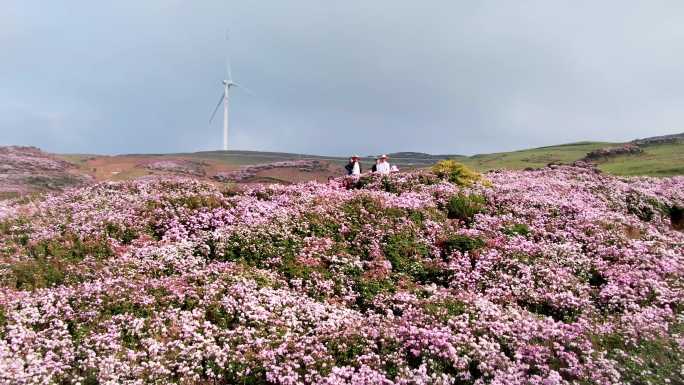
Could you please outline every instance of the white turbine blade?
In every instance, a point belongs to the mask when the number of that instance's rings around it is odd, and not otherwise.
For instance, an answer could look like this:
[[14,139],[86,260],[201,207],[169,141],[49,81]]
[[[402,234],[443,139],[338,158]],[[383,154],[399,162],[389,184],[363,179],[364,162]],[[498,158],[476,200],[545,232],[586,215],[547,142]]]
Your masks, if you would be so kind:
[[230,58],[229,45],[229,32],[227,28],[226,33],[226,69],[227,79],[228,81],[232,81],[232,71]]
[[251,90],[247,88],[240,84],[234,82],[231,84],[242,89],[243,91],[251,96],[257,96]]
[[209,121],[209,124],[211,124],[219,108],[224,100],[225,96],[223,93],[222,93],[218,103],[216,106],[214,111],[213,112]]
[[227,79],[229,82],[232,81],[232,72],[231,68],[230,57],[228,53],[226,56],[226,71]]

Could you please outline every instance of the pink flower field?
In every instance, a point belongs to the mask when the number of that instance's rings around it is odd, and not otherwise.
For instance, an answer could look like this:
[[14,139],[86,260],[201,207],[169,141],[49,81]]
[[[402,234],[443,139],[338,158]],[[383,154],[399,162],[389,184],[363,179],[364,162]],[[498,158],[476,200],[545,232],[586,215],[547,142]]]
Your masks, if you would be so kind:
[[489,172],[481,182],[462,187],[426,172],[286,186],[262,186],[239,191],[189,179],[157,179],[97,184],[42,198],[0,202],[0,384],[404,384],[684,384],[684,235],[683,230],[684,178],[615,178],[588,168],[562,166],[539,170]]

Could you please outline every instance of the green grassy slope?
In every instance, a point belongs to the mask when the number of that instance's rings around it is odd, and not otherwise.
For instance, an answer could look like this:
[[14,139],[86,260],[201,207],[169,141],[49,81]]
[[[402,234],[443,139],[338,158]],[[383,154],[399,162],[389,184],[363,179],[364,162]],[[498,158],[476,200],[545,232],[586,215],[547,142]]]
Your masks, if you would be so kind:
[[684,175],[684,142],[678,142],[680,143],[652,145],[643,147],[644,153],[637,155],[625,155],[612,158],[603,162],[599,163],[599,168],[604,171],[612,174],[629,176],[638,175],[663,176]]
[[[582,142],[569,144],[502,153],[477,155],[457,160],[479,171],[485,171],[495,169],[518,169],[543,167],[552,162],[559,163],[570,163],[583,158],[588,152],[605,147],[618,146],[622,143],[594,142]],[[621,155],[605,159],[598,162],[598,168],[610,174],[628,176],[640,175],[653,176],[661,176],[684,175],[684,140],[677,143],[658,144],[642,146],[644,153],[636,155]]]
[[588,152],[601,148],[613,145],[613,143],[599,142],[580,142],[576,143],[536,148],[518,151],[499,153],[474,155],[470,157],[458,159],[461,162],[476,170],[483,171],[495,169],[523,169],[529,167],[536,168],[543,167],[552,162],[559,163],[571,163],[576,160],[583,158]]

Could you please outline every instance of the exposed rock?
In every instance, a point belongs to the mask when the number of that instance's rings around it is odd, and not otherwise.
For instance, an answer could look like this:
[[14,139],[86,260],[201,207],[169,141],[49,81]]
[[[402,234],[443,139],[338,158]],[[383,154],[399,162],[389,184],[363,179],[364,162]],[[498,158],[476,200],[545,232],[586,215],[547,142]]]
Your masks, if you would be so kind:
[[583,160],[585,161],[598,160],[619,155],[639,154],[644,151],[637,145],[633,144],[626,144],[619,147],[611,147],[603,148],[589,152]]
[[244,166],[237,170],[229,172],[223,172],[216,174],[213,178],[216,180],[223,182],[244,182],[256,177],[258,172],[268,170],[280,168],[295,168],[301,171],[305,172],[322,171],[327,169],[327,164],[318,160],[294,160],[260,164],[256,165]]
[[601,173],[601,169],[600,171],[595,164],[584,159],[580,159],[582,160],[573,161],[572,166],[582,168],[584,168],[596,173]]
[[154,161],[140,165],[140,166],[150,170],[169,172],[172,173],[199,176],[205,176],[206,172],[204,168],[207,164],[203,162],[184,159],[179,159],[177,160],[162,160]]
[[34,147],[15,146],[0,147],[0,199],[13,197],[32,192],[60,191],[66,188],[83,185],[91,181],[88,176],[77,173],[73,164],[59,159]]

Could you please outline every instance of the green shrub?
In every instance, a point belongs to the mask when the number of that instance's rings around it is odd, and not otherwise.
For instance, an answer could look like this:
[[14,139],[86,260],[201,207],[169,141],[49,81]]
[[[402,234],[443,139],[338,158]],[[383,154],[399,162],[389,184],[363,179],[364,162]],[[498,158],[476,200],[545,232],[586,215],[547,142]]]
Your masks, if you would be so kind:
[[322,276],[328,278],[332,277],[332,273],[322,266],[309,266],[299,263],[294,256],[284,256],[282,259],[278,270],[286,277],[289,279],[309,279],[312,273],[316,272]]
[[373,279],[359,278],[354,285],[354,289],[359,295],[356,301],[358,306],[363,310],[368,309],[376,295],[387,292],[392,293],[395,291],[395,286],[392,280],[388,279]]
[[457,162],[454,160],[441,160],[432,167],[432,172],[440,178],[462,186],[468,186],[481,179],[481,175],[462,164]]
[[134,230],[130,228],[122,228],[118,225],[114,223],[107,223],[105,226],[105,233],[110,237],[116,239],[120,241],[124,244],[129,244],[138,237]]
[[383,250],[385,256],[392,264],[393,271],[407,274],[413,276],[419,273],[422,268],[420,261],[421,257],[426,257],[429,253],[428,247],[418,241],[415,235],[409,232],[404,232],[391,235],[386,238],[384,243]]
[[458,219],[466,223],[471,223],[473,220],[475,215],[483,211],[486,203],[486,201],[484,197],[480,195],[474,194],[467,195],[460,193],[459,194],[452,196],[447,203],[446,207],[447,211],[447,217],[451,219]]
[[523,236],[527,236],[530,234],[530,230],[528,225],[524,224],[515,224],[511,226],[503,229],[502,228],[502,232],[507,235],[512,236],[519,235]]
[[350,337],[346,337],[342,339],[334,339],[327,342],[326,347],[328,352],[333,358],[335,362],[335,366],[352,366],[356,364],[356,360],[364,351],[366,347],[366,340],[361,336],[352,336]]
[[205,313],[205,317],[208,321],[217,326],[224,329],[228,329],[232,328],[236,325],[238,321],[238,317],[234,314],[226,311],[224,307],[219,303],[212,303],[207,306]]
[[218,197],[213,195],[186,195],[188,196],[173,197],[169,197],[161,201],[152,200],[148,201],[146,205],[148,210],[152,210],[169,205],[178,208],[183,207],[192,210],[197,210],[202,208],[213,209],[227,206],[225,201]]
[[300,246],[293,238],[283,236],[275,233],[252,236],[246,236],[232,235],[226,243],[226,247],[222,249],[218,249],[212,240],[207,242],[210,252],[207,258],[211,260],[243,262],[250,266],[263,267],[266,260],[279,257],[283,259],[295,256]]
[[453,299],[447,299],[437,302],[429,302],[424,305],[424,309],[426,313],[435,317],[445,322],[451,318],[460,315],[465,314],[467,309],[466,304],[461,301]]
[[304,214],[302,219],[305,224],[308,224],[307,233],[303,234],[304,236],[313,235],[320,237],[324,237],[339,238],[339,234],[340,224],[332,218],[328,218],[320,214],[312,212]]
[[364,189],[364,188],[372,183],[372,175],[366,175],[368,176],[363,176],[359,177],[352,185],[348,186],[353,189]]
[[597,350],[608,352],[608,358],[617,361],[623,383],[632,384],[684,384],[684,374],[681,369],[684,361],[684,352],[678,344],[674,335],[681,335],[684,331],[684,324],[678,323],[670,327],[670,335],[641,340],[635,344],[623,336],[617,333],[593,336],[592,342]]
[[36,259],[44,258],[75,262],[80,261],[87,257],[92,257],[96,259],[104,259],[115,255],[106,239],[93,238],[84,240],[74,234],[67,234],[53,239],[41,240],[29,246],[27,251],[30,256]]
[[526,309],[530,312],[543,316],[550,317],[557,321],[568,323],[576,322],[581,312],[581,310],[573,308],[556,306],[546,301],[537,302],[524,300],[519,300],[518,305]]
[[3,338],[5,333],[5,329],[7,325],[7,317],[5,313],[5,311],[1,306],[0,308],[0,338]]
[[631,214],[633,214],[643,221],[650,222],[658,212],[662,212],[661,204],[657,200],[645,196],[637,192],[633,191],[626,196],[627,211]]
[[10,267],[12,280],[15,288],[21,290],[31,290],[41,288],[50,287],[63,284],[65,281],[65,266],[58,260],[52,260],[42,257],[34,260],[24,261],[15,263]]
[[399,192],[399,188],[397,187],[395,183],[393,183],[391,179],[387,177],[383,177],[381,182],[382,184],[382,189],[387,192],[391,193],[395,193],[395,194]]
[[443,242],[443,247],[446,253],[449,254],[457,250],[461,252],[467,252],[478,249],[484,247],[485,243],[482,239],[478,238],[474,238],[463,235],[452,235]]

